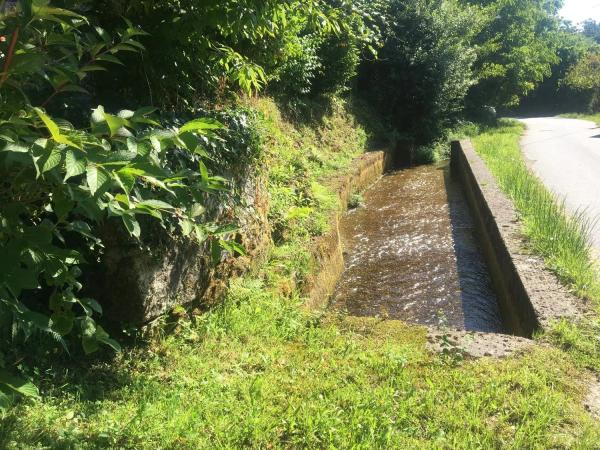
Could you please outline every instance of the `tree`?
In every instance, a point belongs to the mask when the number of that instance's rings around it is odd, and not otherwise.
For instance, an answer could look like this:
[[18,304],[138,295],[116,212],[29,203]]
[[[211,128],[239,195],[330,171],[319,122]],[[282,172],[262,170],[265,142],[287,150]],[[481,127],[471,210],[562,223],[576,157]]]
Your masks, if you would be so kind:
[[478,28],[479,16],[476,8],[464,6],[453,0],[388,0],[383,16],[384,44],[376,61],[368,61],[363,64],[359,92],[364,96],[387,118],[391,127],[401,132],[409,134],[420,142],[427,142],[440,136],[445,128],[452,124],[462,110],[464,97],[474,80],[472,69],[476,54],[469,42]]
[[562,2],[554,0],[497,0],[493,1],[472,1],[468,3],[481,5],[485,20],[485,24],[472,42],[477,49],[477,58],[474,68],[478,82],[472,88],[469,94],[469,105],[478,109],[481,105],[500,106],[516,106],[524,96],[550,75],[552,65],[558,63],[558,57],[556,53],[557,42],[556,38],[559,24],[557,12]]
[[583,58],[574,65],[566,76],[565,83],[572,88],[589,93],[591,100],[589,106],[590,112],[595,112],[600,111],[600,54],[596,53],[590,53]]
[[587,105],[589,98],[589,93],[574,88],[565,83],[565,78],[572,67],[586,55],[598,47],[593,40],[583,34],[576,28],[565,21],[556,35],[556,53],[559,61],[551,67],[551,75],[547,78],[523,99],[522,107],[526,109],[540,110],[546,112],[563,112],[567,110],[581,110],[583,105]]
[[583,22],[583,34],[588,37],[592,39],[596,42],[600,44],[600,23],[590,19]]

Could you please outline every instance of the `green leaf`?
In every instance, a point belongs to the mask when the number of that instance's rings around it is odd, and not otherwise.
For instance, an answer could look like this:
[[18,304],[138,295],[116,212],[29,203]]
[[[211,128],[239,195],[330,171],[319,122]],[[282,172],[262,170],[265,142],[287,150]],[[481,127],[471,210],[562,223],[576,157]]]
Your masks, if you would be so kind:
[[86,178],[88,186],[92,195],[95,195],[98,190],[106,183],[109,181],[109,175],[102,169],[95,165],[88,165],[86,169]]
[[199,132],[201,133],[206,130],[222,129],[226,127],[222,124],[216,120],[208,118],[199,118],[186,123],[179,130],[179,134],[182,134],[186,132]]
[[139,239],[141,231],[139,223],[135,218],[127,214],[122,216],[123,223],[130,234],[131,235]]
[[30,382],[19,377],[14,376],[2,369],[0,369],[0,385],[2,385],[17,393],[27,397],[35,398],[39,396],[39,392],[36,386]]
[[29,147],[15,143],[8,143],[3,147],[2,151],[20,153],[25,153],[29,152]]
[[120,60],[116,57],[115,56],[110,54],[105,53],[96,57],[96,61],[101,61],[110,62],[115,64],[124,65],[121,60]]
[[172,193],[172,191],[160,180],[154,177],[146,175],[143,176],[144,181],[145,181],[155,186],[165,190]]
[[118,183],[126,194],[129,195],[135,184],[136,179],[136,175],[135,175],[126,169],[125,170],[121,170],[113,174],[114,175]]
[[29,324],[33,325],[40,330],[47,331],[51,330],[51,321],[49,317],[43,314],[32,311],[26,311],[22,316],[23,320],[27,321]]
[[157,209],[173,209],[175,208],[171,205],[165,202],[159,200],[151,199],[149,200],[145,200],[136,204],[139,206],[146,206]]
[[121,351],[121,347],[116,340],[110,338],[108,334],[102,327],[98,325],[96,330],[95,337],[97,341],[112,348],[114,351],[119,352]]
[[63,156],[63,152],[59,149],[55,147],[51,151],[43,163],[41,169],[42,173],[47,172],[59,166],[62,160]]
[[209,175],[208,170],[205,164],[201,161],[199,161],[199,168],[201,176],[201,178],[203,182],[207,182],[209,178]]
[[220,240],[219,243],[223,249],[227,250],[227,251],[233,255],[237,254],[242,256],[247,254],[247,253],[244,247],[236,242],[231,240],[230,241]]
[[205,211],[205,207],[198,203],[194,203],[190,209],[190,216],[194,218],[199,216],[203,214]]
[[120,118],[125,119],[129,119],[135,115],[135,114],[133,111],[129,110],[122,110],[116,115]]
[[54,140],[58,143],[64,144],[81,150],[82,148],[81,146],[75,143],[67,137],[64,135],[60,135],[54,138]]
[[68,225],[67,229],[70,231],[76,232],[95,241],[100,241],[94,234],[89,224],[86,222],[79,220],[75,220]]
[[95,299],[89,298],[84,298],[80,300],[80,303],[86,307],[91,309],[99,314],[103,314],[103,310],[101,306]]
[[102,71],[106,71],[109,70],[104,67],[99,65],[95,65],[91,64],[92,65],[87,65],[79,69],[82,72]]
[[39,108],[34,108],[34,110],[43,122],[48,129],[51,135],[52,139],[59,143],[60,143],[80,149],[82,147],[73,142],[67,137],[61,134],[60,130],[57,124],[43,111]]
[[77,176],[83,174],[86,170],[86,160],[77,156],[75,152],[71,150],[68,150],[65,158],[66,174],[64,180],[65,181],[72,177]]
[[88,337],[93,337],[96,332],[96,324],[94,320],[92,318],[88,317],[84,317],[81,321],[80,325],[81,329],[82,335]]
[[130,122],[128,120],[109,114],[105,113],[104,118],[106,121],[110,130],[112,136],[116,135],[122,127],[131,126]]
[[182,229],[182,234],[185,236],[189,236],[194,229],[194,222],[188,219],[184,219],[180,221],[180,225]]
[[100,105],[92,111],[92,113],[91,118],[93,123],[100,123],[105,121],[105,111],[103,106],[101,105]]
[[200,225],[195,225],[195,233],[197,240],[201,243],[203,243],[207,238],[208,237],[205,229]]
[[84,335],[83,337],[82,335],[82,346],[86,354],[90,354],[95,352],[99,350],[99,344],[95,336],[88,336]]
[[153,107],[145,106],[147,107],[142,107],[136,110],[134,116],[146,116],[151,114],[157,111],[157,108]]
[[34,108],[35,111],[40,118],[48,129],[53,139],[61,135],[58,125],[46,114],[39,108]]
[[56,332],[62,336],[66,336],[72,331],[74,323],[74,316],[72,312],[69,311],[55,312],[51,317],[52,323],[52,329]]
[[53,16],[63,16],[72,17],[76,18],[81,19],[87,22],[87,18],[81,15],[66,9],[59,8],[47,6],[36,6],[37,2],[33,2],[31,10],[34,15],[34,19],[43,19],[52,20]]

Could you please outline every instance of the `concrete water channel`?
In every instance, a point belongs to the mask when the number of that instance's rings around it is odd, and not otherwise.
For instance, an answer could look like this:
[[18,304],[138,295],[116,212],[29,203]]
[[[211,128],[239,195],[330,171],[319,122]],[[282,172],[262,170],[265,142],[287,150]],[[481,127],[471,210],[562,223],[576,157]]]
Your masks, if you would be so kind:
[[428,341],[435,350],[438,341],[451,341],[472,356],[505,355],[532,343],[529,339],[537,329],[546,329],[562,318],[576,319],[587,315],[590,306],[573,295],[545,266],[543,259],[533,255],[522,233],[522,224],[512,202],[504,194],[485,164],[468,141],[452,142],[450,170],[448,163],[390,171],[395,154],[387,152],[370,152],[358,158],[352,173],[340,180],[337,190],[341,204],[346,204],[352,192],[364,191],[364,206],[335,217],[331,231],[316,241],[312,251],[315,262],[320,269],[306,287],[309,309],[325,307],[329,298],[329,307],[354,316],[372,316],[384,319],[396,319],[428,326]]
[[340,234],[344,249],[345,269],[338,283],[331,302],[333,308],[355,316],[376,316],[432,326],[445,326],[455,329],[499,333],[507,332],[484,257],[479,246],[474,223],[461,186],[451,175],[448,161],[440,164],[412,167],[386,173],[382,178],[364,192],[364,204],[348,212],[340,221]]

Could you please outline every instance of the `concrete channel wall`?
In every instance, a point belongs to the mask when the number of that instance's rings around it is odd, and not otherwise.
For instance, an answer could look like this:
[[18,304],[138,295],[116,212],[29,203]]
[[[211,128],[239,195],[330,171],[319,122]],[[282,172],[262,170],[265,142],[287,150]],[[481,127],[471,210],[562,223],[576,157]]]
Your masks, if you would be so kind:
[[544,266],[544,262],[526,250],[518,215],[512,203],[500,189],[492,175],[469,141],[459,141],[451,143],[451,168],[453,176],[457,177],[461,182],[475,222],[480,242],[499,301],[505,323],[512,334],[524,337],[531,337],[536,328],[548,326],[551,322],[560,318],[578,316],[581,309],[581,302],[568,292]]
[[310,310],[318,310],[326,307],[340,277],[344,270],[343,246],[341,240],[339,225],[341,216],[346,212],[348,203],[352,194],[364,191],[368,187],[376,181],[388,170],[392,168],[395,163],[392,157],[392,153],[388,151],[376,151],[363,154],[353,161],[351,173],[334,181],[333,185],[337,192],[340,205],[340,209],[332,218],[330,224],[330,230],[322,236],[318,237],[313,243],[311,251],[315,266],[314,275],[305,283],[304,292],[308,299],[304,306]]

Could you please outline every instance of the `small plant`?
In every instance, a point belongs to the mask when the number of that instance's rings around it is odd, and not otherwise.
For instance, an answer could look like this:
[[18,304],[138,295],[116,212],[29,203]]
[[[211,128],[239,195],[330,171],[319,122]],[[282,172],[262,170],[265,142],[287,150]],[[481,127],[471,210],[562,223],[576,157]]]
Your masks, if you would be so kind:
[[364,206],[364,198],[361,193],[354,192],[350,197],[348,201],[348,209],[352,210]]

